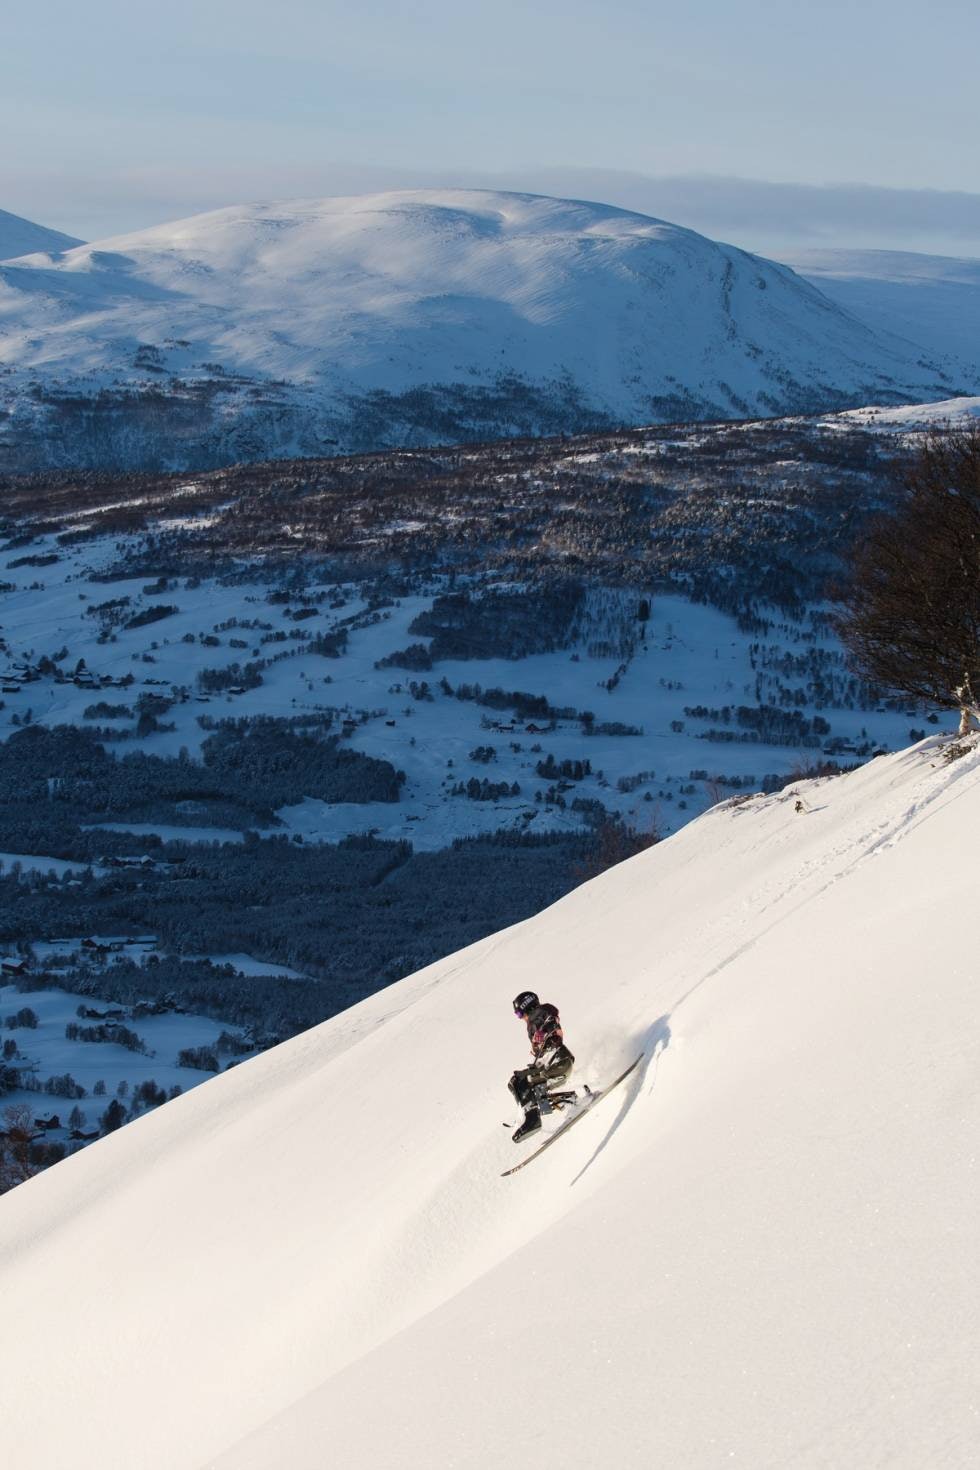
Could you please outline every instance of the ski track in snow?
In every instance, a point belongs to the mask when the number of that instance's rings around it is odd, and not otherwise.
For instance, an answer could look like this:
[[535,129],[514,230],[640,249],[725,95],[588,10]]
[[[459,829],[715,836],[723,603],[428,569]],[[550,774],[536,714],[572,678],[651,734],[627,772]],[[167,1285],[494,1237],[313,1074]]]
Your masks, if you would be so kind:
[[[769,930],[791,919],[797,911],[858,867],[911,835],[915,828],[956,798],[956,782],[970,771],[959,772],[954,768],[948,783],[914,801],[901,814],[889,817],[867,831],[861,828],[860,817],[856,823],[858,832],[848,831],[844,840],[828,854],[806,860],[776,887],[761,889],[753,915],[764,914],[778,907],[778,914],[722,959],[674,1004],[672,1014],[698,989],[758,943]],[[773,799],[786,802],[796,797],[818,794],[834,777],[795,783],[791,791],[781,793]],[[818,815],[818,810],[810,809],[802,814],[803,819]],[[747,926],[753,920],[743,912],[742,923]],[[934,740],[924,742],[925,747],[934,746]]]

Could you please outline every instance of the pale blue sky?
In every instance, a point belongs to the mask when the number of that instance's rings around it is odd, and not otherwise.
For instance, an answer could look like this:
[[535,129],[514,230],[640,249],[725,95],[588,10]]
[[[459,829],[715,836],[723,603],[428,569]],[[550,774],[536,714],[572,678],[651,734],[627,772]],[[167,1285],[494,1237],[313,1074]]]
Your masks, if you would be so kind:
[[[576,193],[664,213],[752,248],[767,249],[778,238],[980,253],[980,153],[976,146],[980,6],[973,0],[821,0],[816,5],[773,0],[609,1],[603,5],[553,0],[421,0],[411,6],[376,0],[340,5],[331,0],[176,0],[153,6],[134,0],[5,7],[0,45],[0,206],[88,239],[243,200],[446,182]],[[878,190],[750,190],[732,179],[814,186],[875,185]]]

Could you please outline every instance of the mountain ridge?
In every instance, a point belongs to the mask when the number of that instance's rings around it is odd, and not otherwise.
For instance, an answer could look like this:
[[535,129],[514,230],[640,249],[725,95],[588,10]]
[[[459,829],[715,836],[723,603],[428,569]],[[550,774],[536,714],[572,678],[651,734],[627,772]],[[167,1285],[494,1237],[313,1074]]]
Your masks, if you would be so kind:
[[54,258],[36,254],[0,266],[0,358],[8,369],[0,384],[0,466],[14,470],[45,464],[185,469],[239,460],[568,431],[626,423],[727,418],[947,398],[963,387],[961,366],[866,325],[786,267],[662,221],[611,206],[474,190],[417,191],[234,207],[76,248]]
[[0,209],[0,263],[37,252],[59,254],[84,244],[80,239],[49,228]]
[[835,303],[858,316],[875,329],[886,329],[915,341],[931,353],[949,356],[967,365],[967,374],[975,379],[980,361],[980,260],[903,251],[827,248],[785,252],[785,262]]

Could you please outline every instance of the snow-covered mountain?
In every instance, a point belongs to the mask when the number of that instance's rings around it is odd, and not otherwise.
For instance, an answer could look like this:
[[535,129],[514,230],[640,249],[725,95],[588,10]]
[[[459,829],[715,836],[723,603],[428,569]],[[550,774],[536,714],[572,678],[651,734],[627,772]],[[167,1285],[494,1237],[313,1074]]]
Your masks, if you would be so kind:
[[[976,1283],[978,994],[975,969],[976,832],[980,817],[980,744],[959,753],[935,738],[848,775],[724,805],[533,918],[433,965],[314,1030],[209,1082],[29,1182],[0,1201],[0,1385],[5,1453],[34,1470],[146,1470],[454,1467],[481,1470],[550,1457],[553,1441],[583,1464],[711,1470],[724,1465],[966,1470],[980,1455],[975,1393],[980,1329]],[[529,985],[560,1004],[580,1081],[600,1085],[642,1050],[643,1066],[541,1159],[513,1178],[500,1177],[518,1154],[501,1122],[515,1116],[504,1082],[527,1048],[509,998]]]
[[0,463],[23,469],[41,463],[187,467],[260,457],[576,429],[596,424],[742,416],[943,398],[978,387],[958,365],[857,320],[787,268],[667,223],[608,206],[507,193],[426,190],[229,208],[51,256],[38,252],[0,268]]
[[930,354],[951,357],[966,365],[966,377],[974,382],[980,369],[980,260],[926,255],[912,252],[828,249],[811,249],[784,256],[786,263],[820,289],[823,294],[867,323],[873,330],[895,332],[921,345]]
[[0,262],[36,252],[44,252],[52,256],[83,244],[79,239],[34,223],[28,220],[0,209]]

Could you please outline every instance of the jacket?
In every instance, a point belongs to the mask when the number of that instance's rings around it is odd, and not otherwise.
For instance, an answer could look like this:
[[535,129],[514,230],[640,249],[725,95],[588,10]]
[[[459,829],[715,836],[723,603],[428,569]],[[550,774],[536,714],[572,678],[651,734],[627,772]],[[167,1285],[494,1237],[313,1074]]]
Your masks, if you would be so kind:
[[528,1036],[535,1061],[541,1060],[549,1056],[564,1046],[563,1033],[557,1008],[550,1004],[542,1003],[529,1013],[526,1018]]

